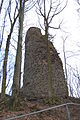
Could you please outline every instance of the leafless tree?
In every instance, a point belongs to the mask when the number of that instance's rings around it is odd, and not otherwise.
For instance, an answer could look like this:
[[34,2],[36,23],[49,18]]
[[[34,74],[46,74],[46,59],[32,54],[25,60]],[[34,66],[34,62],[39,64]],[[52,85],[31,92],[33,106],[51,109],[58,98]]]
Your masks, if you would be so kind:
[[76,0],[79,5],[80,5],[80,0]]
[[18,98],[19,94],[20,85],[21,73],[20,75],[21,69],[21,65],[22,51],[22,39],[23,27],[24,13],[25,4],[25,0],[22,1],[22,0],[19,1],[20,6],[19,11],[19,26],[18,39],[17,49],[16,58],[14,71],[13,82],[12,93],[14,100],[14,106],[13,106],[15,109],[15,105],[16,106],[18,102]]
[[67,35],[64,39],[62,36],[63,44],[63,50],[64,62],[64,66],[65,76],[66,82],[68,78],[67,71],[67,63],[66,50],[66,41],[68,37]]
[[68,75],[68,80],[69,92],[71,97],[76,97],[80,98],[80,74],[78,68],[74,68],[68,64],[68,70],[69,68]]
[[50,27],[52,29],[60,29],[60,24],[61,26],[62,20],[61,23],[59,23],[58,27],[56,27],[52,26],[52,23],[54,19],[54,17],[61,13],[65,8],[67,5],[67,0],[63,6],[62,3],[63,5],[63,1],[57,0],[58,1],[48,0],[50,1],[46,0],[47,1],[43,0],[37,0],[37,4],[36,9],[37,9],[37,13],[41,18],[42,16],[44,20],[44,24],[42,27],[42,25],[40,26],[44,29],[45,33],[45,38],[47,41],[47,49],[48,63],[48,74],[49,84],[49,88],[50,98],[53,98],[54,95],[52,85],[52,70],[51,61],[50,54],[49,39],[49,31]]
[[1,12],[4,0],[1,0],[0,9],[0,14]]
[[[78,4],[80,7],[80,0],[75,0]],[[78,8],[77,11],[80,15],[80,8]]]
[[19,14],[18,12],[16,16],[17,3],[14,11],[14,16],[12,21],[11,14],[11,0],[9,2],[8,10],[8,14],[11,26],[10,29],[10,33],[8,35],[6,44],[5,53],[3,65],[3,74],[2,85],[2,89],[1,96],[4,97],[5,97],[5,90],[6,82],[7,68],[7,62],[9,49],[11,36],[12,35],[14,26],[19,15]]
[[[1,51],[2,43],[3,42],[3,37],[4,37],[4,29],[5,29],[6,17],[7,17],[8,9],[10,7],[8,6],[7,9],[5,10],[5,15],[3,16],[4,18],[3,18],[3,24],[0,27],[2,27],[2,30],[1,30],[1,39],[0,39],[0,51]],[[1,7],[1,8],[3,8]],[[9,1],[8,1],[9,2]],[[3,4],[3,3],[2,4]],[[1,5],[2,6],[2,5]]]
[[[26,2],[27,4],[28,0],[19,0],[18,5],[19,3],[19,27],[18,31],[19,29],[18,34],[18,41],[17,48],[16,57],[14,71],[13,81],[12,90],[12,95],[14,100],[14,104],[13,106],[15,109],[15,107],[18,103],[18,99],[20,87],[21,74],[21,70],[22,56],[22,46],[23,32],[23,27],[24,17],[24,13],[29,11],[34,5],[35,3],[34,4],[30,2],[32,2],[32,0],[30,1],[29,2],[26,6]],[[31,3],[31,7],[30,5]],[[28,5],[30,6],[27,6]]]

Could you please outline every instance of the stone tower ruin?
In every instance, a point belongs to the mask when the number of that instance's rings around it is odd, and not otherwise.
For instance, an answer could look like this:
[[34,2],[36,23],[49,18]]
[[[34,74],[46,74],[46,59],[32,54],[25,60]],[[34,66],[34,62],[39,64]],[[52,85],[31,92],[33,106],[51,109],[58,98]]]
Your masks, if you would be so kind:
[[[48,98],[49,96],[49,88],[48,71],[47,54],[47,41],[43,35],[42,36],[41,31],[40,29],[35,27],[31,27],[27,32],[27,33],[25,41],[25,57],[24,68],[23,85],[23,89],[22,87],[23,94],[24,94],[28,97],[33,99],[34,98]],[[52,80],[53,92],[56,97],[66,97],[68,92],[64,74],[62,62],[55,48],[51,42],[50,43],[50,53],[51,57],[52,73]]]

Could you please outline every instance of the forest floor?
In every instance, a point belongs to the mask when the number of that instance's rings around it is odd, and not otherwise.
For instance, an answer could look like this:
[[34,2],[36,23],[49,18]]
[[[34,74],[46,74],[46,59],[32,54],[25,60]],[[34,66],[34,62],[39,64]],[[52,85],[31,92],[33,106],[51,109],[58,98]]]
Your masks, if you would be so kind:
[[[1,97],[0,100],[0,120],[80,120],[80,99],[73,98],[69,97],[68,99],[62,100],[64,101],[60,103],[56,103],[52,104],[46,103],[41,100],[40,101],[36,100],[27,100],[26,97],[20,98],[20,100],[19,105],[15,111],[14,112],[11,108],[11,107],[10,103],[11,105],[10,99],[11,99],[10,97],[6,97],[5,101],[1,100]],[[31,113],[42,110],[53,107],[54,107],[57,106],[56,108],[49,110],[39,113],[31,115],[27,114],[30,113]],[[58,106],[64,104],[66,104],[67,103],[75,103],[73,104],[67,104],[67,106],[66,105],[62,106]],[[19,118],[13,118],[17,116]],[[66,107],[68,106],[68,108]]]

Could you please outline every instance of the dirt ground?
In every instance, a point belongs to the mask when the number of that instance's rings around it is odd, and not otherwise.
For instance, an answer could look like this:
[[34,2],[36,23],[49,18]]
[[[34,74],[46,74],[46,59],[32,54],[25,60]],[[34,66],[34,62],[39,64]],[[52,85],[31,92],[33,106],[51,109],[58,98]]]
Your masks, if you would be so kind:
[[[62,103],[56,104],[51,104],[51,105],[47,103],[41,102],[43,101],[32,100],[28,100],[25,98],[21,99],[20,102],[20,103],[16,111],[10,110],[7,106],[8,101],[10,100],[9,98],[4,101],[1,100],[1,97],[0,100],[0,120],[80,120],[80,99],[70,98],[68,100],[64,100]],[[49,108],[54,107],[56,106],[58,107],[50,110],[49,110],[39,113],[31,115],[27,115],[26,117],[26,114],[38,111]],[[76,103],[74,104],[69,104],[66,106],[67,105],[62,106],[58,106],[66,103]],[[15,119],[13,118],[14,119],[10,119],[8,118],[16,117],[16,116],[20,117]]]

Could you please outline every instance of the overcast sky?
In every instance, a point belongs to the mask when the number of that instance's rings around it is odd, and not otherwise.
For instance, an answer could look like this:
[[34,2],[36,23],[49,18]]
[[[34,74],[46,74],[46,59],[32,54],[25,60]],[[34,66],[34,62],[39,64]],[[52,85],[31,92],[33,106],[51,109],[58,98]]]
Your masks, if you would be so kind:
[[[59,14],[56,20],[59,22],[63,19],[63,23],[62,24],[61,29],[69,33],[67,33],[67,34],[62,31],[58,30],[57,29],[54,33],[54,30],[51,30],[51,32],[55,34],[52,35],[56,34],[56,36],[53,42],[53,43],[60,54],[60,56],[62,59],[63,61],[63,51],[62,53],[63,42],[61,38],[63,35],[64,39],[67,35],[68,37],[68,39],[66,41],[66,56],[68,57],[67,62],[71,65],[75,67],[75,66],[79,66],[80,69],[80,61],[79,63],[80,59],[79,60],[80,56],[80,47],[77,46],[80,46],[80,17],[78,12],[77,11],[77,10],[79,7],[77,3],[76,4],[75,0],[68,0],[68,4],[67,6],[60,15]],[[25,24],[28,25],[28,29],[30,26],[39,26],[38,22],[36,21],[38,21],[37,14],[36,16],[35,12],[32,12],[35,10],[33,10],[27,13],[28,17],[27,22],[26,20]],[[57,26],[57,21],[56,24]],[[75,53],[75,57],[74,55]],[[42,32],[43,34],[43,31]],[[70,57],[71,56],[73,57]]]
[[[62,23],[64,23],[62,27],[62,29],[66,31],[67,32],[68,32],[67,34],[63,33],[62,32],[59,36],[59,30],[58,33],[59,40],[62,35],[65,39],[65,36],[69,35],[67,36],[69,36],[67,40],[66,41],[66,48],[67,54],[66,52],[67,57],[73,54],[74,54],[76,55],[74,56],[73,56],[71,61],[71,58],[70,58],[66,59],[70,61],[67,61],[70,63],[68,64],[76,65],[80,65],[80,61],[79,63],[80,59],[79,60],[80,56],[80,47],[78,47],[80,44],[80,19],[79,15],[77,11],[78,6],[74,0],[69,0],[68,3],[68,4],[64,11],[63,12],[64,22]],[[57,49],[59,50],[58,47],[60,47],[60,51],[63,51],[62,50],[62,39],[59,44],[58,40],[59,41],[57,37],[54,43]],[[76,54],[79,54],[79,56],[77,55]],[[63,52],[59,52],[61,53]],[[70,51],[72,52],[69,52]],[[74,57],[74,60],[73,58]]]

